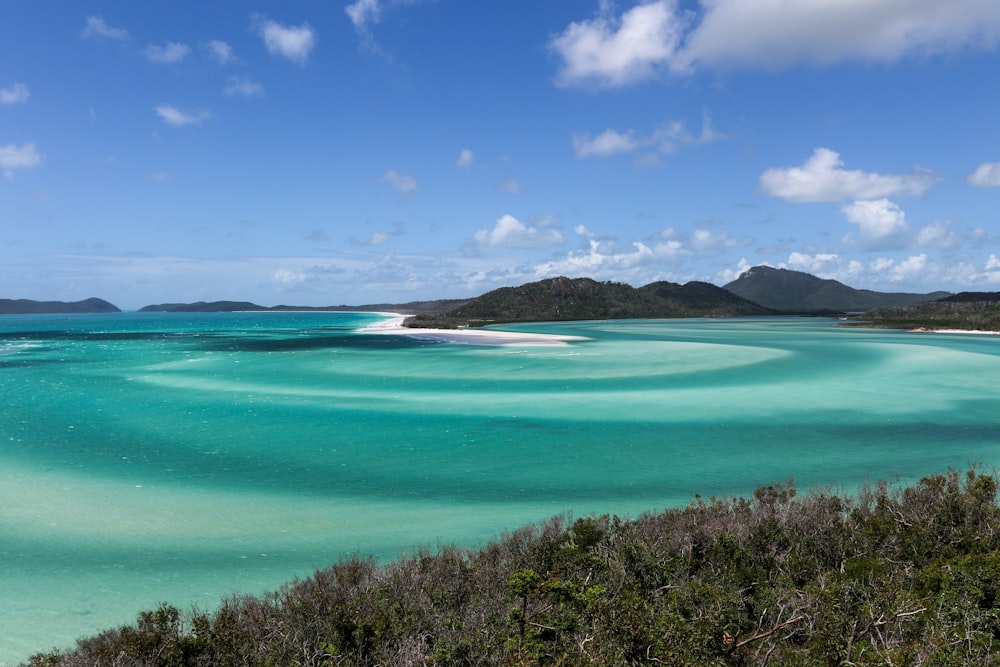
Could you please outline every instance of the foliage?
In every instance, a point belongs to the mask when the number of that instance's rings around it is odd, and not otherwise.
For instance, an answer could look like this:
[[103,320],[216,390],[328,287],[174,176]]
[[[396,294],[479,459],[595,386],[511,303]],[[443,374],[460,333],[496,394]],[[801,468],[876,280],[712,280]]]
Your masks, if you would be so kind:
[[598,282],[588,278],[557,277],[514,287],[499,288],[444,313],[418,315],[407,320],[406,326],[450,328],[461,325],[529,321],[555,321],[605,319],[699,317],[728,317],[769,314],[773,312],[708,283],[692,282],[682,285],[659,281],[639,288],[616,282]]
[[1000,510],[996,505],[997,479],[974,470],[929,476],[905,489],[882,483],[863,487],[853,498],[825,492],[798,495],[791,481],[762,487],[749,498],[697,498],[687,507],[627,520],[616,517],[556,518],[509,533],[477,552],[448,547],[436,553],[421,552],[382,566],[370,559],[353,556],[269,595],[229,597],[213,615],[166,606],[141,614],[135,623],[79,642],[74,650],[35,655],[31,667],[257,665],[698,665],[999,665],[1000,649]]
[[881,308],[864,314],[860,320],[874,326],[890,328],[960,329],[965,330],[1000,331],[1000,293],[961,293],[950,298],[922,303],[907,307]]
[[888,293],[853,288],[831,279],[824,279],[802,272],[765,266],[757,266],[745,271],[736,280],[725,285],[725,289],[754,302],[784,313],[809,314],[833,314],[845,312],[861,312],[884,306],[903,306],[946,296],[946,291],[928,294]]

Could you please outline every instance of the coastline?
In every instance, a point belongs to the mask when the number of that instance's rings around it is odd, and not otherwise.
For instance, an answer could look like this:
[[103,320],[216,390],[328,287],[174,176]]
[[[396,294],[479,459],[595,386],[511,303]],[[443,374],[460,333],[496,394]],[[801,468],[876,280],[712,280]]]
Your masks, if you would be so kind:
[[975,330],[953,329],[931,329],[920,327],[914,329],[908,330],[912,333],[945,334],[979,335],[991,335],[995,336],[1000,335],[1000,331]]
[[374,314],[385,316],[390,319],[358,329],[358,333],[398,335],[458,344],[501,346],[563,346],[573,342],[586,341],[586,337],[514,332],[467,328],[451,329],[429,329],[404,327],[402,324],[407,316],[397,313],[379,312]]

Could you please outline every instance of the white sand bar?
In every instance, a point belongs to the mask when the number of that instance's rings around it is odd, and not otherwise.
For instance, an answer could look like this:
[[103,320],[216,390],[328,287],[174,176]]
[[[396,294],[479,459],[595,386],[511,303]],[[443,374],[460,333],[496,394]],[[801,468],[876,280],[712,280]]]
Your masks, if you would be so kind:
[[920,328],[911,330],[911,332],[918,333],[960,334],[985,335],[1000,335],[1000,331],[974,330],[948,329],[929,329]]
[[358,331],[365,333],[401,335],[453,343],[481,345],[544,346],[566,345],[570,342],[589,340],[584,337],[499,331],[479,328],[437,329],[404,327],[402,324],[407,316],[396,313],[378,313],[391,318],[363,328]]

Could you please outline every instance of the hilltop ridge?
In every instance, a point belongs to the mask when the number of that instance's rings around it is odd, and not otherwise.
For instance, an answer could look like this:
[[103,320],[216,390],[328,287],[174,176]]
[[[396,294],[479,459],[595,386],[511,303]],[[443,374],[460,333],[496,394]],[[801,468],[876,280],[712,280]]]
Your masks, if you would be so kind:
[[883,292],[852,288],[836,280],[820,278],[804,272],[760,265],[746,270],[735,280],[725,285],[725,289],[744,298],[780,312],[796,314],[862,312],[881,307],[911,305],[922,302],[935,300],[949,296],[950,292],[940,291],[926,294]]

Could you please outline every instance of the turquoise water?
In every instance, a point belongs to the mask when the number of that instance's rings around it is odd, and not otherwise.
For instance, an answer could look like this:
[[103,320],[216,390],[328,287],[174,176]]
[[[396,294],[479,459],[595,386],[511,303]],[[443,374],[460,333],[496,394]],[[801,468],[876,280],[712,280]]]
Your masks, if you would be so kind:
[[914,477],[979,462],[989,469],[1000,463],[1000,338],[839,329],[824,319],[670,320],[533,324],[507,329],[584,336],[587,340],[560,346],[479,346],[356,332],[381,316],[339,313],[127,314],[79,316],[4,316],[0,326],[0,662],[18,662],[31,654],[133,619],[137,611],[164,602],[207,609],[228,593],[265,591],[356,551],[389,559],[403,551],[455,542],[473,547],[522,524],[565,512],[632,515],[687,503],[695,494],[736,495],[793,476],[799,488],[832,485],[850,489],[866,479]]

